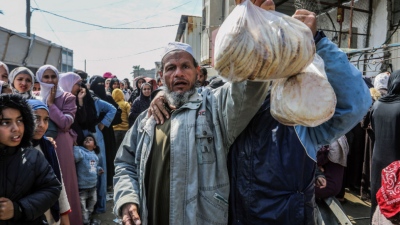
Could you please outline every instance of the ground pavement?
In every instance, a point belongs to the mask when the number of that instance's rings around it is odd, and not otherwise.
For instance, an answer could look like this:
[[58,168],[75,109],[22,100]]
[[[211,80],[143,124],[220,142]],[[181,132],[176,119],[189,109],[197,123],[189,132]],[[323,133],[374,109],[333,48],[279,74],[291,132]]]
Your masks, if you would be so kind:
[[[346,191],[345,197],[348,202],[342,205],[346,214],[347,214],[350,220],[353,224],[360,225],[369,225],[370,203],[362,201],[357,193]],[[101,221],[101,225],[115,225],[119,224],[119,219],[118,221],[112,212],[113,202],[111,198],[107,203],[107,212],[103,214],[98,214],[93,216],[94,219]]]

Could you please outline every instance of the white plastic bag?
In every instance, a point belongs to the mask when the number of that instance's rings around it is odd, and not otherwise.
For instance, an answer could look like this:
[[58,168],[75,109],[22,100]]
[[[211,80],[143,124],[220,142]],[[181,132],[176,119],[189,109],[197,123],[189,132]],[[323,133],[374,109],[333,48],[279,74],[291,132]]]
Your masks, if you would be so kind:
[[273,117],[281,123],[289,126],[300,125],[311,127],[317,126],[327,121],[333,116],[336,105],[336,96],[334,91],[327,78],[324,68],[324,64],[323,60],[319,55],[315,54],[313,62],[303,71],[297,75],[292,76],[288,78],[278,79],[273,81],[271,92],[271,105],[270,110]]
[[308,65],[312,62],[315,51],[315,47],[311,30],[303,23],[296,19],[278,12],[265,10],[246,0],[235,8],[223,23],[218,32],[215,45],[214,62],[215,68],[221,76],[225,77],[232,81],[242,81],[246,79],[265,80],[283,78],[299,73]]

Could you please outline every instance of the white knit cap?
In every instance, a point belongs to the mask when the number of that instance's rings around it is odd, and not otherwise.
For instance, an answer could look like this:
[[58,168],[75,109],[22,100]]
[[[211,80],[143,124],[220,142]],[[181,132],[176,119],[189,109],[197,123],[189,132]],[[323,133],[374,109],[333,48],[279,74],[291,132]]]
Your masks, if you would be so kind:
[[192,47],[189,45],[185,43],[179,42],[170,42],[165,48],[161,58],[161,60],[170,52],[172,51],[179,50],[185,51],[192,55],[192,56],[195,60],[195,57],[193,53]]
[[380,73],[382,74],[378,74],[375,78],[374,83],[374,88],[378,90],[381,89],[387,89],[388,82],[389,78],[389,75],[386,73]]

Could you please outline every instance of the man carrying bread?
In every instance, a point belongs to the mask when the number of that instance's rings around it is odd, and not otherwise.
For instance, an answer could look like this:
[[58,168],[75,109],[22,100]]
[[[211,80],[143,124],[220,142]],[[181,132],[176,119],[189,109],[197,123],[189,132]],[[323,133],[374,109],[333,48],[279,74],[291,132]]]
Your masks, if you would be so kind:
[[[228,216],[229,180],[227,162],[227,155],[230,146],[255,114],[261,105],[267,94],[269,82],[255,82],[250,80],[238,83],[228,83],[216,90],[205,89],[199,94],[196,90],[197,75],[200,69],[193,54],[191,46],[178,42],[173,42],[168,44],[161,59],[161,69],[160,76],[164,84],[160,99],[163,104],[163,109],[168,116],[163,123],[157,123],[155,119],[147,113],[142,113],[127,133],[119,149],[115,159],[114,194],[115,207],[113,212],[122,218],[124,224],[158,225],[163,224],[185,225],[210,224],[228,224]],[[156,110],[150,107],[149,111]]]
[[293,17],[305,23],[313,31],[317,54],[323,58],[328,79],[336,94],[337,102],[333,117],[326,122],[316,127],[292,126],[286,126],[280,123],[271,116],[270,109],[270,95],[268,94],[262,106],[246,128],[231,147],[228,157],[231,190],[229,204],[230,212],[229,225],[257,225],[261,224],[280,225],[315,224],[314,175],[316,167],[316,153],[320,146],[329,144],[346,133],[360,121],[367,112],[371,102],[368,89],[363,80],[360,71],[350,64],[345,54],[320,31],[317,31],[316,17],[315,13],[305,10],[297,10]]

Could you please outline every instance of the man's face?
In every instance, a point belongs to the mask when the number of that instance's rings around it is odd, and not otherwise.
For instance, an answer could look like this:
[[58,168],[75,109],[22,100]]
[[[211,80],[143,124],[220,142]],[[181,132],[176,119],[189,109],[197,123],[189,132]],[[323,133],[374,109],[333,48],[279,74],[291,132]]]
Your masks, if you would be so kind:
[[193,57],[188,53],[184,51],[172,51],[163,57],[164,69],[160,75],[164,80],[165,85],[171,92],[175,92],[181,94],[186,92],[192,89],[195,85],[199,68],[200,67],[196,68],[193,63]]
[[197,82],[201,85],[203,85],[206,79],[206,77],[203,73],[201,69],[198,74],[198,81]]

